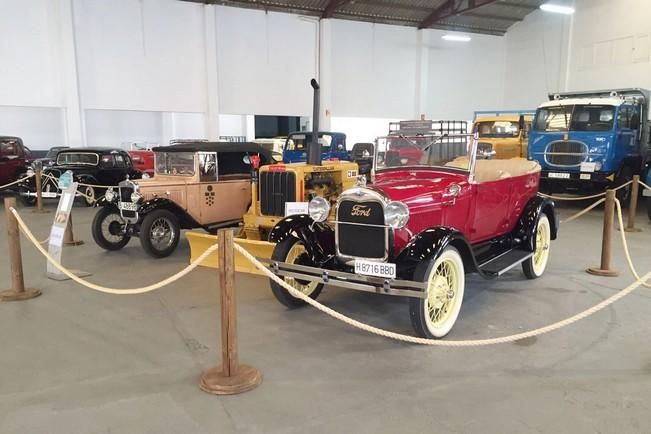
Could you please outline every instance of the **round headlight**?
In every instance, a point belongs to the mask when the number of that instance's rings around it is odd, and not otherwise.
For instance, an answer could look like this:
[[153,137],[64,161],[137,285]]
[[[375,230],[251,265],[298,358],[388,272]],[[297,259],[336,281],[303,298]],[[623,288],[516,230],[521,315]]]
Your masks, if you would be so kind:
[[142,195],[139,192],[135,191],[131,194],[130,198],[133,203],[137,203],[142,199]]
[[105,193],[105,197],[106,201],[110,202],[114,202],[113,201],[115,197],[115,193],[113,189],[114,188],[109,188]]
[[317,222],[321,222],[325,221],[328,217],[330,212],[330,203],[324,197],[317,196],[312,199],[309,203],[308,208],[308,214],[313,220]]
[[396,201],[388,203],[384,210],[384,214],[385,224],[395,229],[399,229],[404,227],[407,223],[409,219],[409,211],[406,205],[401,202]]

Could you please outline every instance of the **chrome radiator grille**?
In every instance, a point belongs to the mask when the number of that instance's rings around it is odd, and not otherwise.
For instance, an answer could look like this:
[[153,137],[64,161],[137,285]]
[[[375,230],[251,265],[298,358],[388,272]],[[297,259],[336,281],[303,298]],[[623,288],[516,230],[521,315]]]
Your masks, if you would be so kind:
[[587,159],[588,153],[588,148],[586,144],[578,141],[557,141],[549,144],[545,152],[545,160],[550,165],[568,167],[578,166]]

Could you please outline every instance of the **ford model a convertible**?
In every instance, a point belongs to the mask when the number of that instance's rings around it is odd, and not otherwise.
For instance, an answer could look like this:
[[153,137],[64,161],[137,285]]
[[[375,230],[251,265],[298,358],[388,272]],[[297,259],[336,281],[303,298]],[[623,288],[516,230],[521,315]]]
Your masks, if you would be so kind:
[[181,229],[203,228],[209,232],[221,227],[236,226],[242,221],[242,216],[249,206],[251,198],[251,176],[257,169],[257,165],[271,163],[271,152],[254,143],[196,142],[155,148],[155,178],[134,181],[128,179],[120,183],[118,187],[108,189],[102,199],[97,202],[100,207],[92,223],[92,234],[97,244],[107,250],[118,250],[125,246],[132,236],[139,236],[141,244],[145,251],[155,257],[166,257],[174,251],[178,243]]
[[[378,168],[372,187],[366,185],[363,177],[356,186],[342,193],[337,200],[333,219],[328,201],[316,196],[309,204],[309,214],[290,216],[278,223],[271,232],[270,239],[277,243],[270,262],[271,269],[287,283],[312,298],[316,298],[325,283],[358,290],[408,297],[411,322],[418,335],[431,338],[441,338],[450,331],[458,316],[463,298],[466,273],[475,272],[488,279],[497,277],[520,263],[527,278],[532,279],[543,275],[549,256],[550,240],[557,238],[558,223],[553,202],[536,195],[540,177],[540,165],[524,159],[498,160],[476,159],[477,139],[467,145],[450,141],[434,143],[426,149],[418,165]],[[288,308],[304,304],[272,280],[273,295]]]

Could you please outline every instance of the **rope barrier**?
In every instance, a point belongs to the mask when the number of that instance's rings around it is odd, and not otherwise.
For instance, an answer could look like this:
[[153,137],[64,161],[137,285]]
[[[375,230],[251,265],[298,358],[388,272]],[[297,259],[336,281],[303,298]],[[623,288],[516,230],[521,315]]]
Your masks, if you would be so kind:
[[644,189],[651,190],[651,186],[648,185],[641,181],[639,181],[637,182],[646,188]]
[[619,200],[615,199],[616,208],[617,212],[617,216],[620,227],[620,233],[626,259],[627,259],[628,265],[631,272],[640,283],[647,288],[651,288],[651,283],[647,282],[648,278],[641,279],[633,264],[630,254],[624,228],[622,208]]
[[31,174],[22,178],[7,184],[0,186],[0,190],[4,189],[8,187],[22,182],[34,176],[35,176],[35,174]]
[[582,216],[593,209],[597,206],[602,203],[607,199],[603,198],[602,198],[597,201],[591,205],[566,219],[559,221],[562,223],[568,223]]
[[[606,192],[599,193],[594,195],[587,196],[573,197],[569,197],[548,195],[540,192],[536,193],[543,197],[561,201],[576,201],[587,200],[605,196]],[[613,189],[611,189],[616,191],[629,185],[634,182],[631,180]]]
[[550,332],[572,324],[601,310],[627,295],[639,287],[643,280],[651,279],[651,271],[642,278],[637,280],[627,287],[598,304],[575,315],[547,326],[520,333],[502,337],[473,340],[439,340],[422,338],[389,331],[365,324],[338,312],[320,303],[292,287],[261,263],[252,255],[239,245],[235,244],[235,249],[246,258],[265,275],[289,291],[291,295],[307,303],[324,313],[347,324],[372,334],[405,342],[417,344],[446,347],[474,347],[513,342]]
[[98,285],[81,278],[77,276],[62,265],[55,259],[43,248],[24,222],[15,208],[10,208],[11,211],[15,217],[21,230],[43,256],[56,268],[69,278],[78,283],[90,289],[109,294],[126,295],[130,295],[147,293],[165,286],[183,277],[192,271],[198,266],[211,254],[217,250],[218,246],[217,244],[212,245],[200,256],[186,267],[175,274],[157,283],[138,288],[126,288],[122,289],[116,288],[110,288]]

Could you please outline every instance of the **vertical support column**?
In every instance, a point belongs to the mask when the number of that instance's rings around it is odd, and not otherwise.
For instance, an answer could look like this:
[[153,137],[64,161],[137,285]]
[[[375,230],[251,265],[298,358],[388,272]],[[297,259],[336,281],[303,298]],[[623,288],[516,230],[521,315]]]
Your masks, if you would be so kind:
[[630,201],[628,209],[628,219],[627,226],[625,229],[626,232],[640,232],[643,230],[635,227],[635,221],[637,210],[638,201],[639,193],[639,187],[640,175],[634,175],[633,177],[630,194]]
[[601,261],[599,268],[592,267],[586,270],[590,274],[607,277],[619,276],[618,272],[610,269],[611,264],[612,246],[612,236],[614,224],[615,202],[616,199],[615,190],[608,189],[606,195],[606,199],[604,209],[604,217],[602,241]]
[[160,145],[167,145],[175,136],[176,132],[175,117],[175,113],[165,112],[161,112],[162,120],[162,125],[161,140]]
[[204,35],[205,57],[206,93],[206,99],[207,101],[205,117],[206,133],[206,139],[217,141],[220,134],[219,111],[219,96],[218,85],[219,81],[218,72],[217,47],[216,20],[217,8],[212,5],[204,5]]
[[77,50],[76,31],[74,12],[74,0],[61,0],[51,3],[59,5],[61,50],[62,72],[64,91],[65,112],[64,116],[66,145],[73,146],[86,146],[85,123],[85,118],[81,100],[81,91]]
[[222,364],[203,373],[200,379],[199,386],[204,392],[221,395],[242,393],[253,389],[261,383],[262,377],[260,371],[253,367],[239,363],[236,318],[236,307],[234,277],[234,263],[233,230],[223,229],[218,232],[218,243],[219,247],[218,254],[220,292]]
[[246,139],[247,141],[251,141],[255,140],[255,116],[253,115],[244,115],[243,118],[244,128]]
[[414,114],[413,119],[420,119],[423,114],[427,118],[429,75],[429,31],[426,29],[417,30],[417,58],[416,67],[414,104]]
[[8,242],[8,250],[10,262],[11,285],[11,289],[0,292],[0,301],[16,301],[30,299],[41,295],[41,291],[37,289],[25,288],[24,283],[22,260],[18,222],[11,211],[11,209],[16,207],[16,199],[13,197],[5,197],[4,202]]

